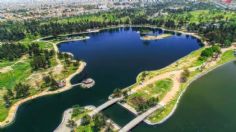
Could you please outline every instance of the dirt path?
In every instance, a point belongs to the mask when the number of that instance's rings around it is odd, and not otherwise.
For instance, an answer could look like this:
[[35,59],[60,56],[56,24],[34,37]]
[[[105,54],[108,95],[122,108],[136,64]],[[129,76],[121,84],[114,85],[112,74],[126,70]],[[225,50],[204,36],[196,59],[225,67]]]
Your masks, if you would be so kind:
[[173,81],[173,85],[171,89],[164,97],[160,102],[161,105],[165,105],[166,104],[175,96],[178,91],[180,86],[180,82],[179,81],[180,75],[182,71],[183,70],[178,70],[176,71],[168,72],[157,76],[151,79],[144,82],[140,85],[139,85],[131,90],[131,94],[137,92],[138,90],[143,88],[149,85],[150,84],[152,84],[159,80],[162,80],[167,78],[171,78]]

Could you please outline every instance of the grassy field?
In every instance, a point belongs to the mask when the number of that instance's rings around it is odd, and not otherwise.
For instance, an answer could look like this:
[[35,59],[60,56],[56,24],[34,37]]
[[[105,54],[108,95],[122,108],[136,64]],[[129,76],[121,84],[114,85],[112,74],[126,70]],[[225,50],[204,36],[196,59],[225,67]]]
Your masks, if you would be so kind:
[[40,48],[45,49],[53,49],[53,45],[51,43],[45,42],[35,42],[35,43],[39,44]]
[[4,67],[13,65],[17,60],[15,61],[11,61],[3,60],[1,61],[0,62],[0,68],[3,68]]
[[160,80],[153,84],[151,84],[139,90],[135,93],[131,95],[127,98],[127,103],[135,108],[136,108],[138,103],[136,102],[137,100],[137,98],[142,98],[142,100],[146,101],[152,97],[159,97],[157,98],[162,99],[167,92],[168,91],[170,90],[173,85],[173,81],[171,79],[167,78],[167,79]]
[[3,102],[1,98],[0,100],[0,117],[0,121],[5,121],[3,120],[7,117],[8,113],[8,109],[6,108],[4,103],[2,103],[1,102]]
[[182,83],[180,89],[175,97],[166,105],[163,108],[156,111],[150,116],[149,115],[148,120],[152,122],[152,123],[156,123],[161,121],[169,115],[172,111],[176,104],[179,97],[179,96],[184,89],[186,89],[191,80],[198,74],[201,72],[197,70],[192,72],[191,73],[189,79],[186,83]]
[[[31,69],[30,62],[29,60],[25,60],[27,61],[16,63],[16,64],[12,66],[12,70],[6,73],[1,73],[0,80],[0,96],[3,97],[3,95],[6,91],[6,89],[13,89],[16,84],[20,82],[23,82],[31,73]],[[0,121],[2,121],[7,117],[9,109],[5,107],[5,104],[2,98],[0,98]],[[10,63],[5,62],[6,65],[12,65],[13,62],[8,62]],[[33,93],[35,93],[35,91],[33,90],[30,91]],[[12,103],[16,102],[18,100],[14,100]],[[24,74],[21,73],[24,72]]]
[[233,50],[228,50],[230,51],[226,51],[225,54],[224,52],[219,62],[217,63],[219,64],[223,64],[224,63],[232,60],[235,59],[234,52]]
[[[23,82],[25,78],[29,76],[31,73],[31,71],[30,60],[26,60],[25,62],[20,62],[12,66],[12,70],[6,73],[2,73],[0,77],[0,90],[4,88],[8,88],[12,89],[15,85],[16,84],[20,82]],[[24,72],[24,74],[21,73]]]

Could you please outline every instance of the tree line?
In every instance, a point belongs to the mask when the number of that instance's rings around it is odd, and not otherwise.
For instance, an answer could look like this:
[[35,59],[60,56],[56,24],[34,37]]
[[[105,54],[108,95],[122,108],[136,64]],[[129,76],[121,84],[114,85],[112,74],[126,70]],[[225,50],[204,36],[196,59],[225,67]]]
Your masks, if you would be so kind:
[[13,43],[6,43],[1,45],[0,46],[0,60],[4,60],[3,59],[7,60],[12,61],[16,59],[21,57],[22,55],[27,54],[28,50],[28,49],[25,45]]
[[54,50],[42,49],[40,48],[39,44],[35,43],[33,43],[29,45],[26,46],[26,45],[20,43],[8,42],[6,43],[5,43],[0,46],[0,60],[7,60],[12,61],[17,59],[23,56],[24,55],[29,55],[31,59],[31,66],[33,70],[37,70],[41,68],[47,68],[51,66],[51,58],[54,56],[55,52]]
[[[146,9],[131,9],[117,10],[106,12],[101,12],[94,14],[84,15],[76,17],[57,19],[56,18],[47,20],[15,21],[9,21],[1,23],[0,30],[0,40],[5,41],[17,41],[25,38],[31,35],[36,36],[47,36],[51,35],[56,36],[60,34],[65,34],[85,31],[88,29],[101,28],[109,26],[115,26],[123,24],[143,25],[146,24],[173,29],[180,29],[184,28],[191,32],[195,32],[203,35],[205,39],[209,41],[211,44],[218,43],[224,46],[228,46],[235,40],[236,32],[236,18],[229,15],[231,12],[227,11],[213,10],[206,14],[192,14],[186,11],[191,11],[191,9],[177,10],[163,10],[169,13],[168,15],[153,17],[150,16],[154,14],[153,13],[160,10],[150,7],[150,10]],[[191,21],[195,19],[198,21]],[[206,16],[209,15],[209,17]]]
[[11,105],[13,100],[16,99],[24,98],[28,96],[29,94],[30,96],[29,88],[30,90],[30,86],[26,84],[18,83],[14,88],[13,90],[9,89],[8,88],[6,94],[4,94],[3,99],[5,103],[5,106],[8,107]]

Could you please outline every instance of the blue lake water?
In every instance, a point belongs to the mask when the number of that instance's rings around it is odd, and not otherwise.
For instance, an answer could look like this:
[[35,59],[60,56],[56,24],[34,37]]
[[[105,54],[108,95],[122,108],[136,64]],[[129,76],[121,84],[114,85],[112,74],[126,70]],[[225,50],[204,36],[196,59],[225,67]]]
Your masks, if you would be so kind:
[[[73,53],[76,59],[81,59],[87,62],[86,69],[79,75],[72,79],[72,83],[78,83],[81,79],[82,76],[91,77],[96,81],[96,85],[90,89],[81,89],[80,87],[76,87],[66,92],[55,95],[43,97],[34,100],[26,103],[19,107],[15,122],[11,125],[3,130],[1,131],[12,132],[51,132],[58,126],[61,121],[63,112],[74,105],[79,104],[80,106],[89,105],[99,105],[106,101],[108,97],[115,88],[124,88],[135,83],[136,76],[142,71],[147,70],[154,70],[162,68],[168,65],[191,52],[200,48],[200,42],[196,39],[192,37],[178,34],[171,37],[160,40],[148,41],[144,41],[140,40],[140,36],[137,32],[140,28],[118,28],[116,29],[104,30],[98,33],[87,34],[91,37],[89,40],[72,42],[68,42],[60,44],[59,49],[62,52],[69,52]],[[116,118],[121,117],[116,114],[129,113],[118,106],[114,105],[103,112],[108,116],[118,122],[118,124],[123,125],[134,117],[130,113],[120,119]],[[142,131],[147,127],[141,125],[133,130]],[[152,31],[156,34],[162,34],[161,30],[156,29]]]

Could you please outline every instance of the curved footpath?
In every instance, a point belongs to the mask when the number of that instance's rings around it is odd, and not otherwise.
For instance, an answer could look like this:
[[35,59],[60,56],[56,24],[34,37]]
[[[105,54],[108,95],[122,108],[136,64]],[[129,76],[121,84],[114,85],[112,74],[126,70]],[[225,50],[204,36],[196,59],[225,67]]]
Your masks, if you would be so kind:
[[207,74],[212,71],[222,66],[232,62],[233,61],[235,61],[236,59],[235,59],[233,60],[232,60],[226,63],[213,67],[213,68],[206,71],[201,74],[200,74],[195,77],[189,82],[187,83],[186,87],[180,94],[175,105],[170,113],[164,118],[160,121],[155,123],[153,123],[146,119],[145,122],[146,123],[150,125],[158,125],[163,123],[169,119],[175,112],[179,104],[181,97],[183,96],[187,89],[191,84]]
[[[130,94],[137,92],[138,90],[143,88],[159,80],[167,78],[171,78],[173,80],[173,84],[172,88],[164,97],[160,102],[159,105],[165,106],[166,105],[174,98],[179,91],[180,89],[181,82],[179,81],[181,76],[181,72],[184,70],[175,70],[162,74],[158,75],[142,83],[142,84],[135,87],[131,90]],[[221,66],[227,64],[225,63],[220,65],[216,65],[218,61],[213,61],[208,64],[209,68],[210,69],[208,69],[202,73],[199,74],[192,78],[187,84],[187,85],[183,91],[181,91],[180,95],[178,95],[177,101],[174,107],[168,115],[160,121],[156,123],[152,123],[147,118],[144,122],[150,125],[156,125],[164,123],[167,120],[172,116],[177,108],[177,107],[182,96],[187,89],[188,86],[193,82],[203,76],[217,68]],[[126,103],[122,104],[123,103],[117,103],[119,104],[123,107],[125,108],[136,115],[138,115],[138,112],[132,107]],[[235,49],[232,45],[231,47],[222,49],[222,53],[223,53],[229,50]],[[193,67],[188,70],[193,71],[194,71],[201,66],[196,66],[198,67]]]
[[17,102],[13,105],[11,107],[8,113],[8,115],[6,119],[2,122],[0,122],[0,127],[4,127],[8,125],[14,121],[17,111],[18,107],[22,104],[33,99],[44,96],[48,95],[57,94],[68,90],[72,88],[71,79],[76,75],[82,72],[86,65],[86,63],[84,62],[80,62],[80,65],[76,72],[72,74],[68,77],[66,79],[66,86],[65,86],[62,88],[55,91],[45,91],[41,93],[25,98]]

